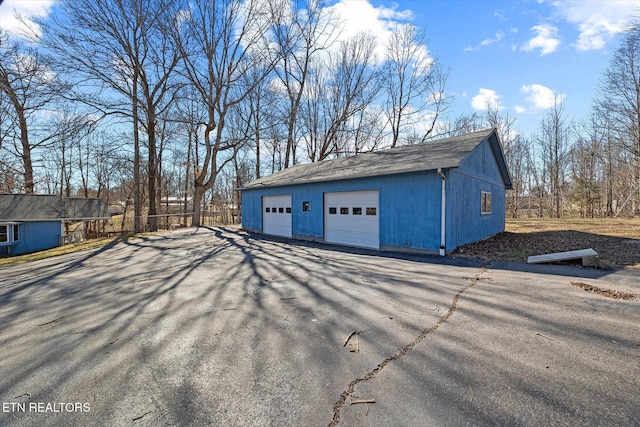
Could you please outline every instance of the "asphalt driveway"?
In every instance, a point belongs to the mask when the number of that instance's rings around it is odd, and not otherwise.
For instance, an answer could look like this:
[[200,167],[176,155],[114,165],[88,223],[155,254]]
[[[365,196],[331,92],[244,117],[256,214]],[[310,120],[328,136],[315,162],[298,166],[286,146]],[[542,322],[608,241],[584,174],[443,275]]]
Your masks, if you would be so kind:
[[482,265],[472,260],[353,251],[274,240],[257,240],[248,234],[232,230],[201,228],[130,240],[108,247],[0,269],[0,425],[120,425],[343,426],[585,425],[640,426],[640,302],[612,299],[581,290],[579,283],[640,294],[640,275],[636,272],[509,264]]

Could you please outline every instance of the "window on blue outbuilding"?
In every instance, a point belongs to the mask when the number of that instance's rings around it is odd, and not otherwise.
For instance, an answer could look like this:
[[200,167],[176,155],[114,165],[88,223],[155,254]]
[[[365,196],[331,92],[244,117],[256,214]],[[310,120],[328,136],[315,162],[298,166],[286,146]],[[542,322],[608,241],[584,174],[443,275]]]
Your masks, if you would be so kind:
[[492,202],[491,198],[492,194],[489,192],[484,192],[484,190],[481,194],[481,213],[484,214],[491,214],[492,212]]
[[18,224],[14,224],[13,227],[13,235],[12,239],[15,243],[16,242],[19,240],[19,226]]
[[8,226],[6,225],[0,225],[0,243],[3,243],[8,242]]

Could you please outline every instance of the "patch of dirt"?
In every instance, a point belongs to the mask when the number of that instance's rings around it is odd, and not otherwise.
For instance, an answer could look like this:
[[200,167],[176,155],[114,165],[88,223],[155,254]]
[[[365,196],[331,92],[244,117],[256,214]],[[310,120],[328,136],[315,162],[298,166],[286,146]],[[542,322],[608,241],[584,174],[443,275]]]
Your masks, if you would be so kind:
[[507,261],[526,262],[529,256],[591,248],[599,254],[600,259],[614,268],[640,269],[640,239],[632,239],[628,237],[621,237],[570,230],[559,230],[555,231],[523,232],[503,232],[483,241],[473,243],[462,246],[452,253],[453,256],[460,256],[477,258],[489,261]]
[[609,298],[616,299],[631,300],[635,300],[638,298],[633,294],[610,289],[605,289],[595,286],[579,282],[571,282],[571,286],[572,285],[590,293],[594,293]]

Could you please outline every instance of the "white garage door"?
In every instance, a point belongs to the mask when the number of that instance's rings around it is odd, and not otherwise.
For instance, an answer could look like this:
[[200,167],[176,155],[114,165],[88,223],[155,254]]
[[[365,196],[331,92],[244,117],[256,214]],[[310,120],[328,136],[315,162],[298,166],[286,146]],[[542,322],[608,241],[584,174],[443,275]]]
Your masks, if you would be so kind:
[[288,237],[292,237],[291,195],[280,195],[278,196],[263,196],[262,201],[263,229],[263,233],[273,235]]
[[324,193],[325,241],[345,245],[379,249],[379,199],[377,190],[362,191],[331,193]]

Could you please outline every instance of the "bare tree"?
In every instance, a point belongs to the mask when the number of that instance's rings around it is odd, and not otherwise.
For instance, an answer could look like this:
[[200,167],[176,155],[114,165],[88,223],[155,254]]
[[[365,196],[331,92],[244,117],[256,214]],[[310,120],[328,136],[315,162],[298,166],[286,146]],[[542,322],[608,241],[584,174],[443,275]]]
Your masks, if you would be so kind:
[[556,218],[561,218],[563,214],[563,194],[565,182],[568,154],[571,142],[570,139],[572,125],[566,115],[560,95],[556,94],[554,100],[554,105],[547,112],[540,125],[540,132],[538,140],[542,153],[542,159],[544,167],[544,172],[548,179],[548,190],[553,199],[551,210]]
[[17,138],[16,130],[18,127],[16,117],[12,112],[13,108],[8,98],[3,94],[0,98],[0,192],[12,193],[25,187],[21,184],[21,177],[24,178],[24,174],[21,171],[20,163],[17,157],[13,155],[6,147],[12,147],[14,142]]
[[482,130],[482,129],[486,128],[485,118],[475,112],[468,114],[462,114],[446,121],[441,121],[435,128],[433,134],[434,137],[451,137]]
[[301,103],[313,65],[313,61],[326,51],[334,43],[338,29],[337,23],[330,8],[325,7],[325,0],[309,0],[305,2],[296,2],[280,1],[272,3],[274,20],[273,34],[274,42],[279,50],[280,59],[275,69],[278,76],[286,97],[280,108],[286,128],[286,147],[284,157],[284,168],[296,163],[297,134]]
[[[206,110],[203,125],[204,152],[200,157],[200,162],[194,181],[193,213],[192,226],[199,226],[201,206],[205,193],[213,187],[218,174],[225,164],[233,160],[233,151],[237,141],[229,138],[225,122],[230,111],[250,94],[271,71],[274,58],[266,37],[271,24],[270,15],[261,0],[222,0],[213,2],[196,2],[182,22],[176,34],[186,77],[197,93]],[[264,70],[251,85],[246,85],[246,76],[256,69]]]
[[236,118],[239,122],[234,125],[237,129],[242,129],[243,134],[242,139],[250,146],[254,153],[255,159],[255,178],[258,179],[262,176],[262,160],[269,150],[269,144],[265,143],[270,130],[278,126],[278,115],[274,113],[279,94],[272,90],[270,86],[271,82],[268,78],[264,78],[266,74],[264,69],[259,68],[254,68],[245,77],[245,85],[253,88],[242,102],[238,104],[236,111]]
[[[186,213],[189,211],[189,200],[195,186],[193,180],[200,172],[198,169],[200,164],[199,147],[199,141],[201,133],[202,123],[205,123],[205,118],[207,115],[204,102],[200,102],[200,97],[198,93],[192,85],[188,85],[183,88],[179,101],[176,105],[176,114],[177,120],[181,123],[182,133],[186,134],[187,140],[183,164],[184,180],[181,187],[182,192],[183,210]],[[188,223],[186,215],[183,219],[185,225]]]
[[487,123],[481,127],[495,128],[501,142],[507,167],[511,176],[512,184],[512,189],[507,191],[507,210],[513,218],[518,218],[522,199],[525,194],[525,184],[527,171],[528,167],[527,162],[527,155],[529,151],[529,141],[520,132],[516,131],[515,125],[516,121],[514,117],[510,116],[508,112],[502,112],[499,104],[487,103],[487,109],[485,113],[483,122]]
[[601,128],[593,116],[591,121],[583,125],[580,132],[577,132],[577,139],[569,153],[571,184],[571,200],[579,209],[579,216],[593,218],[599,215],[601,175],[599,171],[602,165],[603,143],[607,137],[601,132]]
[[0,92],[8,100],[2,104],[5,115],[11,114],[14,118],[18,133],[10,145],[7,141],[7,130],[2,131],[2,148],[9,150],[21,160],[24,190],[27,194],[35,191],[33,150],[46,144],[56,137],[56,132],[43,125],[44,121],[41,115],[42,110],[56,101],[66,86],[55,77],[48,63],[36,49],[26,46],[18,42],[10,42],[8,36],[0,30]]
[[352,127],[353,131],[352,136],[352,152],[347,154],[357,154],[363,152],[368,152],[373,151],[379,147],[384,142],[384,113],[378,108],[367,108],[356,112],[352,119],[353,123]]
[[44,42],[56,55],[60,69],[77,77],[75,98],[107,114],[118,114],[129,118],[133,124],[134,160],[133,166],[134,186],[135,232],[141,231],[142,204],[140,190],[140,151],[142,143],[139,131],[144,131],[148,153],[147,169],[149,206],[148,226],[152,230],[156,229],[157,140],[156,133],[159,118],[174,99],[176,87],[170,78],[178,62],[179,56],[169,31],[179,12],[177,3],[169,0],[64,0],[59,3],[63,13],[41,24],[45,30]]
[[323,160],[332,155],[339,156],[355,150],[350,147],[356,130],[352,126],[360,122],[352,120],[357,113],[365,111],[373,102],[380,89],[376,83],[377,73],[375,69],[375,40],[368,34],[361,34],[341,43],[337,51],[326,64],[321,62],[313,74],[315,83],[312,87],[312,93],[307,94],[305,114],[307,118],[304,133],[307,140],[308,153],[310,161]]
[[[51,128],[56,130],[57,135],[48,149],[49,156],[46,156],[56,165],[49,171],[52,175],[48,180],[56,183],[56,193],[65,197],[71,197],[73,183],[78,176],[76,172],[79,172],[85,196],[88,192],[88,167],[89,161],[86,157],[93,153],[89,137],[95,130],[97,123],[86,114],[73,109],[71,105],[61,105],[55,115],[55,121],[51,124]],[[47,167],[46,162],[43,166]]]
[[128,142],[124,137],[113,132],[103,130],[92,134],[91,159],[89,166],[89,178],[91,187],[95,189],[96,193],[95,197],[102,198],[108,203],[110,202],[111,192],[112,188],[118,185],[117,177],[127,175],[122,169],[127,162],[125,148]]
[[419,133],[421,137],[418,142],[426,141],[433,131],[438,119],[448,105],[448,99],[443,91],[450,71],[442,69],[438,63],[426,50],[426,37],[417,30],[415,26],[408,24],[396,27],[386,47],[386,56],[383,68],[384,84],[387,94],[384,110],[392,133],[391,147],[395,147],[407,127],[411,128],[420,124]]
[[621,145],[631,156],[633,180],[634,184],[631,191],[637,196],[630,195],[632,202],[632,213],[636,213],[640,207],[640,164],[640,21],[635,21],[623,35],[621,45],[614,54],[607,69],[603,74],[595,106],[597,114],[608,117],[610,130]]

